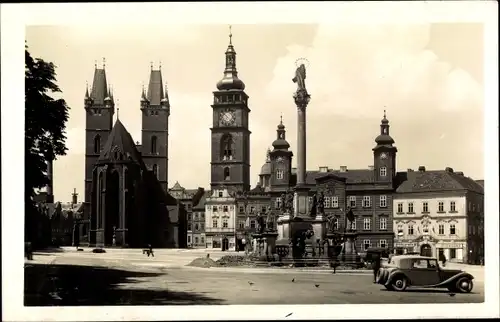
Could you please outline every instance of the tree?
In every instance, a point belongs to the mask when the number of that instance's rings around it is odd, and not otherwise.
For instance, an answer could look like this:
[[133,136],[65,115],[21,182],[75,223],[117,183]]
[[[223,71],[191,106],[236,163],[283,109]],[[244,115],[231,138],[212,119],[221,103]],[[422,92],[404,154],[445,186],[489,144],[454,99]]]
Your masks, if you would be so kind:
[[65,130],[69,109],[64,99],[55,99],[51,96],[62,92],[56,83],[56,74],[54,64],[39,58],[33,59],[26,46],[25,53],[25,190],[26,224],[27,232],[36,225],[31,224],[37,211],[33,199],[36,189],[42,188],[48,183],[47,170],[47,161],[66,154],[67,149],[65,143]]

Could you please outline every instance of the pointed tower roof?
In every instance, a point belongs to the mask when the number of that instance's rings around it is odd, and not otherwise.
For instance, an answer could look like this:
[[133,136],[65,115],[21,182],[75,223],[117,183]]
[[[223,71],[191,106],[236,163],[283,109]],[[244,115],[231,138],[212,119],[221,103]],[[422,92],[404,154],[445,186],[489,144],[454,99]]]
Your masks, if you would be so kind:
[[109,161],[114,159],[114,152],[118,152],[123,155],[123,161],[131,160],[140,164],[143,164],[142,159],[130,134],[126,129],[119,119],[117,119],[102,150],[98,160],[98,162],[104,162]]
[[388,147],[393,148],[393,144],[395,143],[394,139],[390,136],[389,131],[390,125],[389,127],[389,122],[386,116],[386,110],[384,110],[384,113],[382,121],[381,119],[380,130],[380,134],[376,137],[375,141],[377,144],[375,148],[373,148],[373,150],[377,149],[381,147]]
[[277,138],[272,144],[274,150],[287,150],[291,146],[290,145],[286,140],[286,132],[285,127],[282,120],[282,116],[280,116],[280,122],[277,127]]
[[152,68],[151,70],[149,83],[148,87],[147,98],[152,106],[159,106],[161,102],[161,101],[164,97],[163,85],[162,78],[161,69],[155,70]]
[[108,97],[108,87],[107,83],[106,74],[104,67],[104,65],[102,69],[97,68],[97,65],[96,65],[90,96],[93,100],[95,104],[100,105],[104,104],[104,100]]
[[236,53],[233,46],[232,41],[232,37],[231,26],[229,26],[229,44],[227,49],[225,53],[226,59],[226,65],[223,78],[217,83],[217,90],[245,90],[245,85],[242,80],[238,79],[238,74],[236,66]]

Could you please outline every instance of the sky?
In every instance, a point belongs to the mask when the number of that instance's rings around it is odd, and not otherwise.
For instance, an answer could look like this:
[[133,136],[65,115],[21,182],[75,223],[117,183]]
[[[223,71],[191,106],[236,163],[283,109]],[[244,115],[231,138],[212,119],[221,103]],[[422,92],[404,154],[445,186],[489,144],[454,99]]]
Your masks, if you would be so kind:
[[[398,149],[397,167],[400,172],[423,165],[431,171],[451,167],[475,179],[483,179],[484,145],[483,122],[484,99],[483,62],[483,25],[476,23],[343,24],[232,24],[232,31],[239,75],[246,85],[246,91],[249,96],[251,141],[251,185],[255,185],[268,148],[276,136],[276,128],[282,115],[291,149],[295,152],[297,112],[292,96],[296,86],[292,81],[296,59],[303,57],[309,61],[306,83],[311,99],[307,111],[307,170],[315,170],[320,166],[358,168],[366,168],[373,163],[372,149],[385,108],[391,126],[390,132]],[[229,30],[228,25],[199,24],[171,25],[50,25],[26,27],[26,41],[32,55],[55,63],[58,83],[63,97],[71,108],[67,129],[68,154],[57,159],[54,166],[54,192],[56,200],[68,201],[75,187],[83,199],[85,112],[83,105],[86,82],[92,83],[95,60],[100,67],[105,56],[108,84],[112,85],[121,121],[138,142],[141,138],[140,96],[142,85],[148,84],[151,61],[157,68],[161,62],[163,79],[168,85],[171,108],[169,139],[169,187],[177,181],[186,188],[210,187],[210,138],[212,93],[223,74]]]

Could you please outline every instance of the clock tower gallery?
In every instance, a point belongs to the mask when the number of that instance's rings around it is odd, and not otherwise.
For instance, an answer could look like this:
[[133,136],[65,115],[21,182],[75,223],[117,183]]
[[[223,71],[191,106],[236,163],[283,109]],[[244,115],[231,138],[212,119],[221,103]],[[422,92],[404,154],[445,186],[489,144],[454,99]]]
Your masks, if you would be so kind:
[[225,65],[224,76],[217,84],[217,91],[213,92],[214,98],[212,106],[213,112],[213,126],[211,129],[211,189],[224,186],[231,191],[248,191],[250,188],[250,141],[249,120],[248,95],[244,92],[245,84],[238,77],[236,66],[236,53],[232,44],[232,35],[230,32],[229,39],[229,44],[225,54]]

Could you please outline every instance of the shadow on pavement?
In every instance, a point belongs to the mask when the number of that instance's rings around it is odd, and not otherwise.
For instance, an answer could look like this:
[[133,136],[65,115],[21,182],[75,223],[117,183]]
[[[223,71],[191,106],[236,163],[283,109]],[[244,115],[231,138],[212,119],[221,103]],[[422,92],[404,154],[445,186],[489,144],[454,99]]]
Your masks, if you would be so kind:
[[137,283],[136,278],[147,277],[153,277],[166,274],[136,272],[114,269],[88,266],[25,264],[24,306],[77,306],[100,305],[198,305],[221,304],[222,300],[208,297],[197,293],[170,291],[166,289],[160,289],[122,288],[123,285]]

